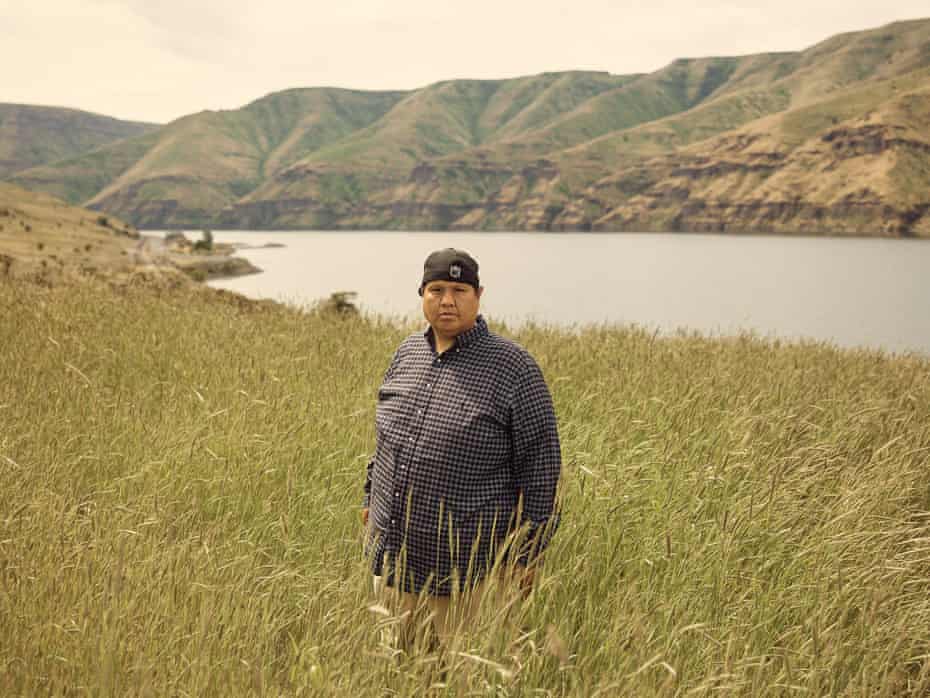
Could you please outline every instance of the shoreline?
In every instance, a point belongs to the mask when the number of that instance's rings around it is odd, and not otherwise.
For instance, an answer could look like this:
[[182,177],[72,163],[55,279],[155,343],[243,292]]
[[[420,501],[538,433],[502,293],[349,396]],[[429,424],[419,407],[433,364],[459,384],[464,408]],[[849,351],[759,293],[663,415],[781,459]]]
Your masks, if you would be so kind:
[[[707,236],[729,238],[749,238],[753,237],[797,239],[845,239],[884,240],[900,242],[930,242],[930,237],[891,235],[879,233],[843,232],[783,232],[760,230],[747,231],[661,230],[585,230],[581,229],[563,230],[471,229],[445,228],[364,228],[356,227],[334,228],[315,228],[303,226],[247,227],[210,226],[210,231],[227,233],[307,233],[348,234],[357,233],[402,234],[416,233],[421,234],[441,233],[460,234],[548,236],[557,235],[587,235],[598,236],[621,235],[642,236],[646,235],[667,236]],[[139,230],[144,234],[155,232],[187,232],[191,226],[168,226],[148,227]],[[279,244],[271,243],[263,247],[285,247]]]
[[136,252],[137,258],[144,264],[152,264],[159,267],[167,266],[178,270],[195,281],[202,282],[233,278],[261,273],[264,271],[242,257],[236,256],[239,246],[223,243],[216,244],[208,251],[198,251],[192,243],[182,236],[183,242],[172,243],[162,237],[141,232]]
[[48,286],[83,277],[114,279],[138,273],[176,274],[194,282],[234,278],[263,271],[236,254],[238,246],[208,243],[207,249],[180,236],[171,241],[145,233],[116,218],[83,208],[71,206],[53,197],[28,191],[9,185],[0,185],[0,277],[17,280],[31,280]]

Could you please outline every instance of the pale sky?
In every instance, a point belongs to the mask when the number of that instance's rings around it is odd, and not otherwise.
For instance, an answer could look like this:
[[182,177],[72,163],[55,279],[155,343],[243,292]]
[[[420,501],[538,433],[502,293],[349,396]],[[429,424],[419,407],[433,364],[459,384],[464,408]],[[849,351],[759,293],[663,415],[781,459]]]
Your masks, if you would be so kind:
[[601,70],[616,74],[654,71],[676,58],[799,50],[841,32],[872,28],[897,20],[930,16],[928,0],[712,0],[700,3],[689,0],[577,0],[555,2],[548,0],[259,0],[0,0],[0,102],[67,106],[127,119],[162,122],[205,109],[234,109],[273,91],[296,87],[331,86],[361,89],[412,89],[442,80],[461,78],[501,78],[572,69]]

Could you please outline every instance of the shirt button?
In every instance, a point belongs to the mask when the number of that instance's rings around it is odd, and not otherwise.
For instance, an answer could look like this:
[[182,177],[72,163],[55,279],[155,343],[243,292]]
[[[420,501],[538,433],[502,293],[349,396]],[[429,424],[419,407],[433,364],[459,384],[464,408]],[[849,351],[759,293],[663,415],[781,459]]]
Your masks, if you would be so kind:
[[431,388],[431,383],[428,382],[426,385],[427,388]]
[[398,497],[399,496],[399,492],[395,491],[394,493],[394,497]]
[[405,465],[401,465],[400,467],[401,469],[405,469],[406,466]]
[[392,518],[391,520],[391,524],[394,525],[396,522],[396,520]]
[[409,437],[409,441],[412,442],[414,441],[414,437],[410,436],[412,437]]

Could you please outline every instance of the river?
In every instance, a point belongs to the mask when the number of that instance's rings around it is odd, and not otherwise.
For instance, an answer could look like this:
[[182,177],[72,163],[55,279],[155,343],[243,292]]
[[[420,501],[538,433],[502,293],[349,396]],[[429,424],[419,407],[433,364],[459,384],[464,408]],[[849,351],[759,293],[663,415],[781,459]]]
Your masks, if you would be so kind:
[[418,285],[424,257],[434,249],[451,246],[468,250],[479,260],[481,281],[486,288],[481,307],[486,316],[518,324],[528,320],[569,326],[593,323],[633,324],[666,332],[686,327],[710,335],[729,335],[745,331],[786,339],[809,338],[845,346],[879,348],[890,351],[930,353],[930,242],[905,240],[680,234],[528,233],[270,232],[216,231],[215,241],[260,245],[277,242],[285,247],[242,250],[241,254],[265,271],[261,274],[212,282],[213,286],[234,290],[249,296],[306,305],[335,291],[356,291],[362,310],[394,316],[417,316],[419,309]]

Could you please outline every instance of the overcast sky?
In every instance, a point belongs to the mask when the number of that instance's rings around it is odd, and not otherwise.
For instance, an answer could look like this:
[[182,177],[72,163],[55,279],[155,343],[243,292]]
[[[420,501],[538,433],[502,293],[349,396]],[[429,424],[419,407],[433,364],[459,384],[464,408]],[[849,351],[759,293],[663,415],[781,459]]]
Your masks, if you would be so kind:
[[163,122],[200,110],[237,108],[268,93],[290,87],[335,86],[362,89],[410,89],[453,78],[499,78],[572,69],[602,70],[617,74],[653,71],[676,58],[801,49],[840,32],[871,28],[896,20],[930,16],[928,0],[709,0],[621,0],[334,0],[27,0],[0,0],[0,101],[67,106],[129,119]]

